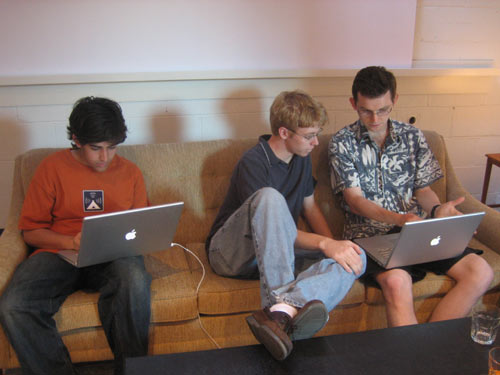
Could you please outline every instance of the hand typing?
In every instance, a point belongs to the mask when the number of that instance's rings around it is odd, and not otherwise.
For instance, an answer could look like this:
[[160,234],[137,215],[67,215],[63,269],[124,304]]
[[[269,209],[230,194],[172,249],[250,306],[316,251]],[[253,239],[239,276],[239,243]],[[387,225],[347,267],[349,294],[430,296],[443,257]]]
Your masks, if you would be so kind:
[[80,247],[81,236],[81,232],[80,232],[74,237],[73,238],[73,248],[71,249],[78,251]]
[[405,213],[407,214],[401,214],[399,215],[399,219],[397,223],[398,226],[402,227],[406,222],[417,221],[422,220],[422,218],[414,214],[410,213]]

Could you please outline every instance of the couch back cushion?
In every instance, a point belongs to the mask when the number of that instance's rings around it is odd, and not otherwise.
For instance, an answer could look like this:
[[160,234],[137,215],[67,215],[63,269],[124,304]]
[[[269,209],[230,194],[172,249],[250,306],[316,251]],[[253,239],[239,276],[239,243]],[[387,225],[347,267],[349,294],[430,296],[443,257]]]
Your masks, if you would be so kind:
[[[167,144],[123,145],[118,148],[118,153],[137,164],[143,173],[148,191],[149,200],[152,205],[180,201],[185,201],[185,208],[174,240],[181,243],[196,242],[204,242],[226,193],[233,168],[244,152],[256,144],[257,139],[244,139],[242,140],[223,140]],[[336,238],[342,237],[343,223],[343,214],[339,206],[337,197],[333,197],[330,185],[327,151],[330,135],[321,135],[319,140],[320,144],[312,152],[313,172],[317,181],[315,196]],[[35,149],[21,155],[17,161],[21,170],[23,197],[26,192],[33,173],[41,160],[57,149]],[[444,172],[445,164],[445,152],[443,139],[436,132],[424,132]],[[442,201],[446,199],[445,178],[433,185],[433,187]]]
[[227,191],[232,170],[242,154],[254,144],[254,140],[220,140],[215,141],[127,146],[121,146],[119,150],[120,154],[137,164],[143,172],[151,205],[179,201],[184,201],[185,206],[176,235],[175,241],[182,243],[195,242],[204,242]]

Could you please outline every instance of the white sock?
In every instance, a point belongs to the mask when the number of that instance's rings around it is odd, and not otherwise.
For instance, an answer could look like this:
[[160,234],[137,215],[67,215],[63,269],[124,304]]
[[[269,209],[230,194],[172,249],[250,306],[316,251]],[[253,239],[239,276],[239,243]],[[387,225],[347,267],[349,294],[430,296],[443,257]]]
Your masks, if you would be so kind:
[[297,314],[298,310],[294,307],[290,305],[283,303],[279,303],[270,307],[270,311],[272,312],[275,311],[279,311],[284,312],[290,316],[292,318]]

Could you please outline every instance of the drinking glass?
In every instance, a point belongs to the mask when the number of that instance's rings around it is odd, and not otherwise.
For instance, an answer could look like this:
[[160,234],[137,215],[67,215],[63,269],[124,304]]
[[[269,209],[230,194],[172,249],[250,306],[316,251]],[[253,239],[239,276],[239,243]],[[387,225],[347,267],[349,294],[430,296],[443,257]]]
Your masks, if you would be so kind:
[[488,375],[500,375],[500,347],[493,347],[489,352],[489,359],[488,361],[489,365],[489,371]]
[[500,310],[497,306],[491,305],[479,304],[474,307],[472,313],[471,334],[471,338],[476,342],[483,345],[489,345],[493,343],[496,337],[498,327],[500,323]]

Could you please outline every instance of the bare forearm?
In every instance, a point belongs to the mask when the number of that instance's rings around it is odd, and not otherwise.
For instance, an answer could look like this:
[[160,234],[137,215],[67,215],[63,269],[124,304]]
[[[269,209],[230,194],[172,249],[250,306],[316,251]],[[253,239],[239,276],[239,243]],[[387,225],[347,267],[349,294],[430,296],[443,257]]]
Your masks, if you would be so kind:
[[328,240],[334,240],[330,237],[328,237],[319,234],[298,230],[297,237],[295,242],[295,246],[302,249],[309,250],[321,250],[323,243]]
[[308,250],[324,250],[326,241],[333,241],[333,236],[327,223],[321,211],[315,202],[313,196],[305,198],[303,210],[303,215],[314,233],[298,230],[297,238],[295,244],[297,247]]
[[342,240],[338,241],[334,239],[329,227],[323,214],[314,200],[314,196],[312,195],[304,199],[303,214],[314,232],[315,233],[311,233],[298,230],[297,237],[295,243],[297,247],[308,250],[317,250],[322,251],[325,256],[334,260],[342,266],[347,272],[351,273],[360,274],[362,270],[363,263],[359,246],[349,241]]
[[401,214],[387,210],[373,202],[365,198],[360,196],[356,196],[347,200],[348,205],[352,212],[360,216],[367,217],[367,218],[381,222],[397,225],[400,225],[401,221]]
[[34,229],[36,230],[23,231],[23,238],[27,244],[36,248],[55,249],[78,249],[74,241],[75,237],[60,234],[48,229]]
[[426,187],[426,188],[419,189],[415,191],[415,196],[420,206],[428,213],[430,213],[433,207],[440,204],[440,200],[436,194],[430,187]]
[[329,227],[322,213],[317,204],[313,204],[310,208],[304,210],[304,216],[306,220],[310,226],[313,232],[320,235],[332,238],[333,236]]

